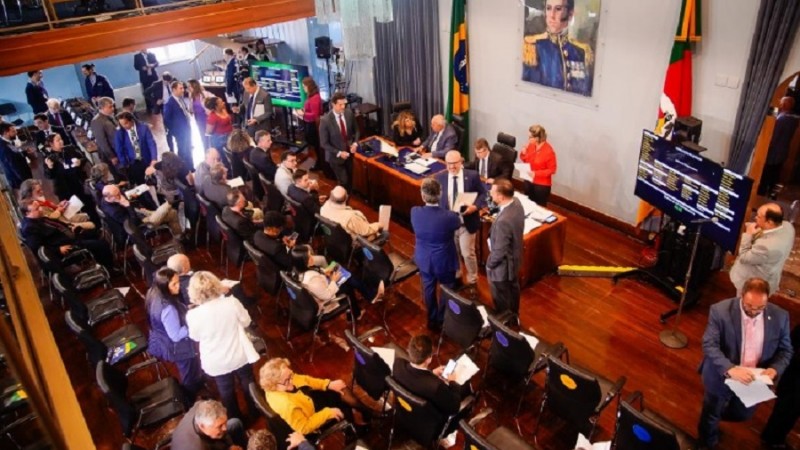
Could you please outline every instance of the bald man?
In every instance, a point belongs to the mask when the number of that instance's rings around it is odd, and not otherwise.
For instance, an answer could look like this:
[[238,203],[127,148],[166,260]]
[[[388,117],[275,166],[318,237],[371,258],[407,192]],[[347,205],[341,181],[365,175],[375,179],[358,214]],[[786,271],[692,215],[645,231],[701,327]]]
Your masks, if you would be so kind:
[[352,237],[361,236],[373,241],[384,242],[388,237],[388,233],[383,231],[381,224],[377,222],[370,223],[361,211],[352,208],[347,205],[348,194],[345,188],[341,186],[337,186],[331,191],[329,199],[323,205],[320,211],[321,216],[340,224]]
[[[175,271],[179,277],[181,301],[188,306],[191,304],[188,292],[189,282],[193,273],[190,260],[185,254],[180,253],[170,256],[166,263],[167,267]],[[241,283],[237,283],[229,289],[230,294],[236,298],[246,307],[255,303],[256,300],[246,295]]]
[[[141,208],[136,208],[132,207],[130,202],[122,193],[117,185],[109,184],[104,187],[102,191],[103,198],[100,205],[102,210],[106,215],[109,220],[113,220],[118,226],[118,229],[124,230],[123,225],[126,220],[130,220],[134,226],[138,226],[142,223],[158,226],[165,224],[169,227],[172,234],[176,239],[183,239],[183,230],[180,224],[179,218],[176,210],[167,202],[162,203],[156,210],[152,211]],[[115,239],[120,239],[120,236],[115,236]],[[122,237],[123,243],[126,237]]]
[[794,243],[795,232],[792,224],[784,220],[782,208],[778,204],[768,203],[758,209],[755,221],[746,223],[744,232],[742,236],[737,258],[730,272],[730,278],[737,290],[737,295],[741,296],[744,283],[749,279],[754,277],[766,280],[769,285],[769,295],[773,294],[779,290],[781,276],[784,264],[789,255]]
[[458,137],[453,127],[447,123],[443,115],[435,115],[431,120],[431,132],[421,146],[414,150],[419,153],[430,152],[431,156],[435,158],[444,159],[448,150],[458,149]]

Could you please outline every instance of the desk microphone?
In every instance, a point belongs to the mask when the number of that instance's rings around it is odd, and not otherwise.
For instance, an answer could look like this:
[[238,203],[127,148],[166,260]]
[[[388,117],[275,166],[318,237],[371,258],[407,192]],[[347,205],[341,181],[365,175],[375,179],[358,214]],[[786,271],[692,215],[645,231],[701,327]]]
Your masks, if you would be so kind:
[[696,219],[691,221],[690,223],[693,224],[715,223],[717,223],[719,219],[717,218],[719,217],[713,216],[715,217],[708,218]]

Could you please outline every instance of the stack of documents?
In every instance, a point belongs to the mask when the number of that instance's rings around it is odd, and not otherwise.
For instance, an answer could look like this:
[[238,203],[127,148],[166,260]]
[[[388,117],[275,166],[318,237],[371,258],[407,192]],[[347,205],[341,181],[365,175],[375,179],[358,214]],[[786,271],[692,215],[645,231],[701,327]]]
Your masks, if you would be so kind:
[[[228,186],[232,188],[237,188],[243,186],[245,184],[241,176],[228,180],[227,182]],[[262,105],[258,105],[262,107],[264,106]]]
[[738,381],[731,379],[726,379],[725,382],[746,407],[748,408],[762,402],[776,398],[776,396],[769,387],[773,382],[769,377],[762,375],[763,369],[757,368],[750,368],[756,379],[750,383],[746,385]]
[[388,366],[391,372],[393,368],[395,357],[395,351],[393,348],[385,347],[370,347]]
[[73,218],[77,213],[81,211],[81,210],[84,205],[82,201],[74,195],[69,199],[69,203],[66,209],[64,210],[63,215],[68,220]]
[[462,385],[468,382],[479,370],[479,369],[467,354],[463,354],[456,362],[457,364],[453,373],[455,374],[455,380],[457,383]]
[[404,167],[408,170],[416,174],[420,175],[429,171],[431,169],[424,164],[420,164],[416,162],[419,160],[410,163],[407,163]]

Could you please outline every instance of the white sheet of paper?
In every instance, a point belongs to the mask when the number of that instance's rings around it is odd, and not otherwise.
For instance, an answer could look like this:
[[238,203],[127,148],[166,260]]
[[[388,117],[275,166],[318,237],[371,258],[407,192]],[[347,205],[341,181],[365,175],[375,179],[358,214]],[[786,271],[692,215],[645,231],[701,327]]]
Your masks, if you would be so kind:
[[388,231],[390,223],[392,207],[391,205],[380,205],[379,210],[379,219],[378,221],[384,231]]
[[489,325],[488,317],[488,313],[485,306],[480,304],[477,308],[480,314],[483,321],[483,327],[488,327]]
[[477,192],[460,192],[456,198],[456,202],[453,208],[454,211],[459,212],[462,205],[463,206],[468,206],[474,204],[478,194]]
[[457,383],[462,385],[466,383],[480,370],[466,353],[457,360],[457,365],[454,372],[456,378],[455,380]]
[[432,165],[438,161],[436,160],[437,159],[431,158],[422,157],[415,160],[414,163],[420,165],[427,167],[431,166]]
[[122,297],[126,297],[131,288],[129,287],[119,287],[115,289],[118,290],[122,296]]
[[81,117],[77,117],[75,120],[76,123],[79,127],[83,125],[83,119]]
[[239,282],[235,280],[227,279],[223,279],[219,281],[222,285],[228,288],[231,288],[237,284],[239,284]]
[[611,446],[611,441],[597,442],[593,444],[583,435],[579,433],[575,446],[575,450],[610,450]]
[[429,167],[418,164],[414,162],[405,165],[405,168],[410,171],[416,174],[422,174],[429,171]]
[[235,96],[227,93],[225,95],[226,102],[229,104],[233,104],[234,106],[237,102]]
[[253,112],[252,117],[257,117],[262,115],[265,114],[265,106],[262,104],[255,104]]
[[531,349],[535,351],[535,349],[539,342],[539,339],[531,335],[526,334],[524,333],[520,333],[522,337],[526,340],[531,348]]
[[237,188],[244,185],[245,184],[242,178],[243,177],[237,177],[227,181],[228,186],[232,188]]
[[776,398],[776,396],[769,388],[766,384],[758,380],[754,381],[747,385],[732,379],[726,379],[725,382],[746,407],[750,407],[762,402]]
[[394,157],[398,157],[399,155],[397,148],[386,142],[382,140],[380,140],[380,149],[381,153],[384,153]]
[[542,226],[542,223],[528,217],[529,218],[525,218],[524,223],[524,232],[522,233],[526,234],[529,232]]
[[763,368],[747,368],[755,377],[755,379],[764,383],[769,386],[773,385],[773,380],[767,376],[763,375],[762,374],[764,370]]
[[149,190],[147,185],[145,184],[141,184],[125,192],[126,197],[130,198],[142,195],[143,194]]
[[395,350],[391,348],[385,347],[371,347],[372,350],[387,364],[392,372],[395,358]]
[[530,169],[530,165],[527,163],[514,163],[514,177],[524,180],[528,181],[533,182],[534,177]]
[[69,199],[69,203],[66,209],[64,210],[63,215],[66,219],[70,219],[76,215],[81,210],[84,205],[82,201],[74,195]]

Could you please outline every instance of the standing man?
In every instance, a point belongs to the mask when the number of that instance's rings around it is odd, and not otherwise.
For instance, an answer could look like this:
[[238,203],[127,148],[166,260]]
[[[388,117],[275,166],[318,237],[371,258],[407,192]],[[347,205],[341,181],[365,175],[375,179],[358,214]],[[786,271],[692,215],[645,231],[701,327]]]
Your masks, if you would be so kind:
[[127,174],[130,181],[136,185],[143,184],[145,180],[145,170],[158,160],[156,144],[152,133],[146,124],[136,121],[132,113],[125,111],[117,115],[120,126],[115,135],[115,146],[120,170]]
[[477,138],[475,145],[475,159],[464,165],[464,168],[477,171],[480,176],[481,180],[489,184],[493,184],[495,179],[502,178],[511,180],[513,173],[513,164],[505,162],[499,153],[490,151],[489,145],[487,140],[483,138]]
[[117,124],[114,118],[114,99],[109,97],[100,97],[97,102],[98,106],[98,112],[90,124],[90,129],[97,145],[101,161],[109,165],[112,169],[118,165],[118,161],[114,145],[117,128]]
[[47,111],[48,107],[47,108],[48,93],[42,81],[43,73],[41,70],[36,70],[27,72],[29,79],[25,90],[27,102],[33,110],[33,114],[43,113]]
[[[463,224],[456,232],[455,236],[457,248],[466,268],[467,276],[467,286],[469,290],[469,295],[473,297],[477,295],[476,287],[478,276],[478,264],[476,252],[476,234],[481,225],[479,210],[486,206],[486,190],[477,172],[463,169],[462,156],[458,150],[451,150],[446,153],[445,160],[448,171],[439,173],[435,177],[442,187],[441,197],[439,201],[440,206],[448,209],[462,216]],[[457,203],[458,198],[461,193],[477,193],[476,199],[468,204]],[[461,280],[460,267],[456,274],[456,284]]]
[[140,52],[134,55],[134,68],[138,71],[140,83],[142,87],[143,92],[147,90],[152,84],[158,80],[158,74],[155,69],[159,66],[159,64],[155,55],[143,48]]
[[346,108],[347,102],[345,95],[340,92],[335,92],[331,99],[331,111],[321,118],[320,125],[320,143],[326,154],[326,158],[336,176],[338,184],[342,186],[349,192],[351,188],[352,174],[352,155],[356,150],[359,137],[354,115],[350,109]]
[[704,358],[699,368],[705,390],[702,409],[698,427],[700,444],[714,449],[719,441],[719,424],[720,420],[735,421],[749,420],[757,406],[746,408],[724,381],[729,378],[747,385],[756,379],[752,369],[759,368],[764,369],[761,374],[774,380],[785,370],[792,357],[788,312],[779,307],[768,303],[770,284],[762,278],[749,278],[742,287],[742,296],[721,301],[711,306],[707,325],[702,342]]
[[270,127],[270,120],[273,114],[271,97],[267,91],[260,88],[253,78],[247,76],[242,83],[245,92],[242,104],[233,108],[233,113],[241,113],[243,120],[243,124],[250,137],[254,137],[256,132],[261,130],[268,131]]
[[[164,106],[163,113],[164,125],[168,134],[174,137],[178,155],[184,162],[187,168],[194,168],[192,150],[192,142],[191,131],[192,113],[184,98],[184,93],[185,89],[182,82],[176,80],[171,83],[171,96]],[[174,149],[170,141],[170,150]]]
[[165,71],[162,75],[161,80],[153,82],[145,91],[144,95],[147,108],[151,114],[161,114],[162,112],[163,106],[169,99],[171,95],[171,84],[174,80],[173,76],[168,72]]
[[737,259],[730,271],[730,278],[737,290],[737,295],[742,295],[742,287],[747,279],[757,277],[766,280],[769,284],[770,290],[769,295],[774,294],[779,289],[781,276],[784,264],[793,247],[795,234],[793,225],[789,222],[784,220],[782,208],[777,203],[767,203],[758,209],[755,221],[746,223],[744,232],[742,236]]
[[23,148],[17,144],[17,132],[16,128],[13,124],[6,122],[0,122],[0,163],[9,186],[15,190],[19,189],[23,181],[32,178],[32,173]]
[[512,183],[506,179],[497,179],[491,188],[490,193],[492,199],[500,209],[490,230],[489,247],[490,252],[486,264],[486,269],[496,313],[510,311],[518,315],[520,298],[520,286],[518,276],[521,264],[524,228],[524,210],[519,200],[514,197],[514,191]]
[[[241,98],[241,90],[240,75],[237,66],[237,59],[234,50],[230,48],[225,48],[223,52],[226,65],[225,75],[226,97],[233,97],[235,99],[235,103],[238,103]],[[227,99],[226,98],[226,102],[233,103]]]
[[425,206],[414,206],[411,211],[411,221],[416,240],[414,259],[420,271],[424,298],[428,314],[427,323],[428,330],[437,331],[441,329],[444,319],[445,305],[438,302],[437,297],[437,283],[450,287],[454,285],[456,272],[459,267],[458,257],[455,242],[455,233],[461,226],[461,221],[458,215],[448,209],[440,207],[441,185],[436,179],[426,177],[421,186],[421,195]]
[[800,325],[796,325],[791,332],[791,338],[794,354],[777,387],[776,391],[777,399],[772,412],[761,435],[762,440],[772,449],[788,449],[786,439],[800,416]]
[[72,141],[64,128],[56,126],[54,126],[49,122],[48,115],[44,113],[39,113],[34,115],[34,124],[38,130],[35,135],[34,139],[39,150],[43,151],[46,144],[47,137],[53,134],[59,134],[66,145],[72,142]]
[[455,130],[451,125],[447,123],[443,115],[435,115],[431,120],[431,132],[421,146],[414,149],[417,153],[430,152],[433,158],[443,159],[449,150],[458,149],[458,137]]
[[779,110],[775,120],[775,126],[770,143],[764,168],[762,174],[758,190],[758,195],[768,195],[775,184],[779,182],[781,170],[788,157],[792,140],[800,122],[800,117],[792,113],[795,103],[794,98],[786,96],[780,99]]

